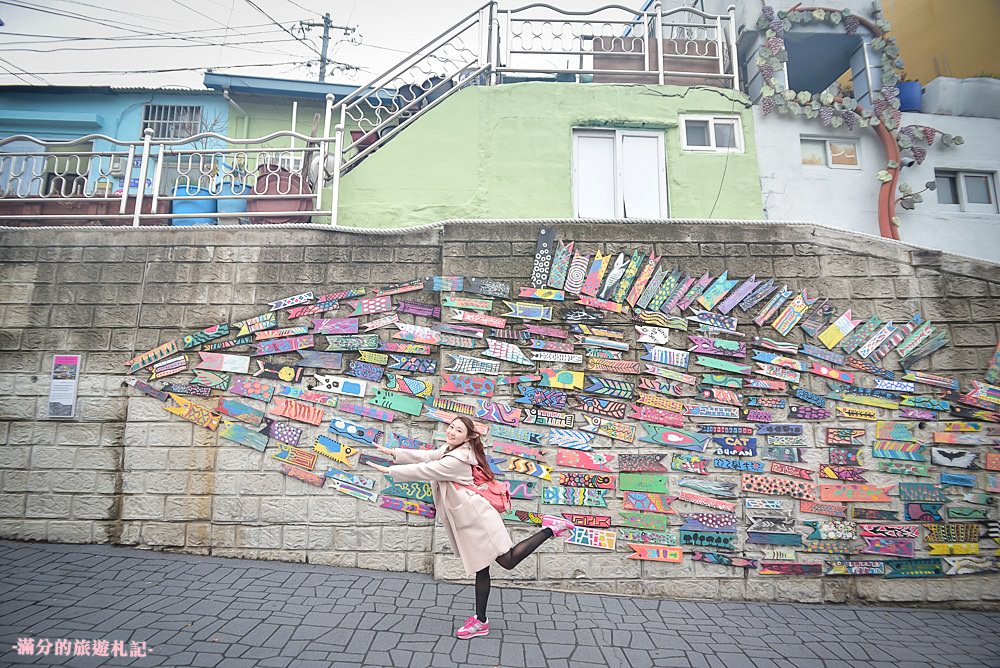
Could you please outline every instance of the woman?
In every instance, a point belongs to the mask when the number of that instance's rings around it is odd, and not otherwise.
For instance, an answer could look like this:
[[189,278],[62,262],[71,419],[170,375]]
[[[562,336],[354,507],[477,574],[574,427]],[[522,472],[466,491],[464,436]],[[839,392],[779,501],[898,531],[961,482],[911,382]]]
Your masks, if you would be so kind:
[[487,499],[463,486],[473,484],[473,465],[479,465],[489,479],[493,479],[480,436],[475,430],[472,419],[459,415],[446,429],[446,445],[435,450],[418,450],[390,449],[377,445],[378,451],[391,457],[397,465],[373,467],[399,481],[431,481],[437,516],[442,520],[454,552],[461,560],[468,576],[475,574],[476,614],[468,619],[456,634],[458,638],[465,639],[488,634],[489,630],[486,608],[491,586],[489,568],[493,560],[510,571],[549,538],[567,536],[575,525],[559,517],[543,516],[542,530],[514,546],[503,523],[503,519]]

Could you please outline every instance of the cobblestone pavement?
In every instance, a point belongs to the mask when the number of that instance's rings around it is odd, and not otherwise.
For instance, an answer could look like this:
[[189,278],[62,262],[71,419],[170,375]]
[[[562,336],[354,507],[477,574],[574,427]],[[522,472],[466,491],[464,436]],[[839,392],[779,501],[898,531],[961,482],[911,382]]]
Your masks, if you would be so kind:
[[[0,541],[0,665],[141,666],[269,667],[352,666],[486,666],[558,668],[572,666],[816,667],[901,666],[908,668],[1000,666],[1000,614],[926,609],[868,608],[828,605],[711,603],[623,598],[511,589],[493,590],[491,635],[464,642],[453,637],[454,630],[472,613],[471,587],[437,583],[428,576],[305,565],[159,553],[101,545],[70,545]],[[20,655],[12,648],[24,637],[36,639],[101,639],[145,642],[148,654],[143,658]]]

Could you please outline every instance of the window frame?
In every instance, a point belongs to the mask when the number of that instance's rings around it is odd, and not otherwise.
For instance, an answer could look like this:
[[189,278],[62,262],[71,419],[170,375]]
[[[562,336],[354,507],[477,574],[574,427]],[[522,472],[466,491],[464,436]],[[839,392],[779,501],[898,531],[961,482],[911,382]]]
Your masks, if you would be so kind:
[[[706,153],[733,154],[742,154],[745,150],[745,145],[741,117],[737,115],[721,114],[696,115],[683,114],[679,118],[679,126],[681,138],[681,147],[683,151]],[[708,121],[708,137],[710,142],[710,146],[696,146],[688,144],[687,135],[687,121]],[[736,141],[736,147],[716,147],[715,125],[717,121],[732,122],[734,126],[734,137]]]
[[203,130],[203,123],[205,116],[205,109],[204,105],[158,104],[148,103],[143,105],[140,132],[140,139],[147,128],[153,128],[152,140],[168,140],[186,139],[198,134]]
[[[836,138],[827,136],[799,135],[800,153],[801,154],[802,141],[819,142],[823,142],[825,155],[825,164],[821,165],[815,165],[799,161],[803,167],[815,168],[822,167],[822,168],[859,171],[862,170],[861,159],[861,142],[857,139],[848,137],[842,138]],[[834,164],[833,162],[831,142],[836,143],[850,143],[854,144],[857,163],[854,165]]]
[[[934,168],[934,179],[936,184],[938,177],[953,177],[955,181],[955,189],[958,200],[955,204],[942,203],[938,197],[937,205],[951,211],[984,215],[997,215],[1000,211],[997,198],[996,172],[953,168]],[[987,178],[987,185],[993,204],[969,203],[965,179],[969,176]]]
[[578,137],[612,137],[614,141],[614,178],[615,218],[626,219],[624,208],[623,143],[624,137],[633,136],[656,139],[657,144],[657,178],[659,189],[658,195],[660,214],[659,218],[665,219],[669,217],[669,200],[667,191],[666,170],[665,131],[661,131],[624,128],[582,127],[573,127],[571,131],[572,153],[572,193],[574,218],[581,218],[579,207],[579,160]]

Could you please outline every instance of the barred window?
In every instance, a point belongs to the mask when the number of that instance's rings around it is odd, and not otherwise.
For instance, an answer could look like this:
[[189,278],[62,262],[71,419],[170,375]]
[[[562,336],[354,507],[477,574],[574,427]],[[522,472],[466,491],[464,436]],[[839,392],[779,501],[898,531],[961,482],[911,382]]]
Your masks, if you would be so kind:
[[202,118],[202,107],[198,106],[176,105],[144,105],[142,132],[149,128],[153,129],[153,139],[184,139],[196,134],[201,130]]

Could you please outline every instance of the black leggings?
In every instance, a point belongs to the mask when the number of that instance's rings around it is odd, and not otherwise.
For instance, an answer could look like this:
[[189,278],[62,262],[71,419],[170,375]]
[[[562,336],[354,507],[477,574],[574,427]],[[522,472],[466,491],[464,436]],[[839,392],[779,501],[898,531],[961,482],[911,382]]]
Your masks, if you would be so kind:
[[[554,536],[551,529],[546,528],[513,546],[508,552],[498,556],[495,561],[506,570],[511,570],[532,553],[546,540]],[[489,565],[476,573],[475,591],[476,605],[476,616],[482,622],[487,621],[486,611],[491,585]]]

